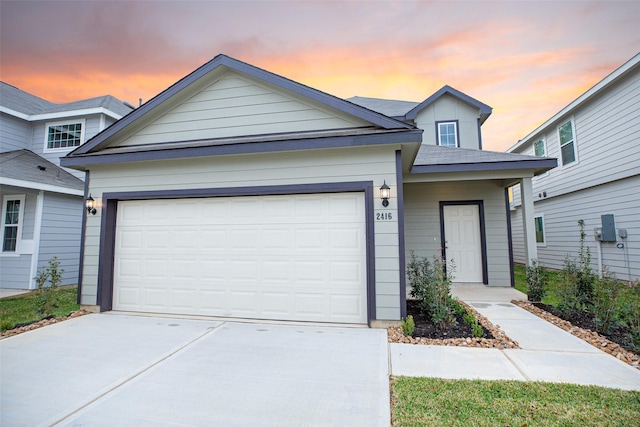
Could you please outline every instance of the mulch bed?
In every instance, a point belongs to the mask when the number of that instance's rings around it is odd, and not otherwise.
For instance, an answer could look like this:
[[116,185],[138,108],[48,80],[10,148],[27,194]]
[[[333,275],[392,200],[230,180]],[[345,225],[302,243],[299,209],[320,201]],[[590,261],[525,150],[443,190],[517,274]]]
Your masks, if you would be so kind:
[[388,341],[394,343],[453,346],[491,348],[519,348],[518,343],[509,338],[499,327],[499,325],[494,325],[472,307],[459,300],[459,303],[473,312],[486,335],[483,339],[473,337],[471,327],[464,322],[462,316],[457,316],[455,324],[446,329],[438,329],[420,310],[419,303],[414,300],[407,300],[407,315],[412,315],[415,323],[415,332],[413,337],[405,337],[400,326],[388,327]]
[[610,337],[594,332],[595,326],[592,319],[586,319],[590,316],[580,314],[568,317],[573,321],[566,320],[560,317],[561,313],[557,311],[554,307],[545,305],[540,303],[533,303],[526,301],[515,301],[514,299],[513,303],[581,339],[593,346],[601,350],[640,370],[640,355],[634,353],[628,350],[622,345],[613,341],[616,335]]

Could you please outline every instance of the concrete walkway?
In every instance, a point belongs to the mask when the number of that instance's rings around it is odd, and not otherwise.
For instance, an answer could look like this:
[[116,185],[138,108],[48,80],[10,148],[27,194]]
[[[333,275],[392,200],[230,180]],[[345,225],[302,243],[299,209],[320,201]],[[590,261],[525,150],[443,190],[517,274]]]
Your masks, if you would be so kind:
[[32,290],[23,289],[1,288],[0,289],[0,299],[5,298],[7,298],[20,295],[25,294],[32,292]]
[[515,305],[509,302],[514,299],[526,299],[525,295],[512,288],[493,289],[480,285],[458,285],[451,290],[454,295],[471,305],[494,324],[499,325],[506,334],[520,344],[521,349],[493,349],[390,344],[391,367],[392,375],[417,376],[457,379],[469,379],[543,381],[593,385],[631,390],[640,390],[640,371]]

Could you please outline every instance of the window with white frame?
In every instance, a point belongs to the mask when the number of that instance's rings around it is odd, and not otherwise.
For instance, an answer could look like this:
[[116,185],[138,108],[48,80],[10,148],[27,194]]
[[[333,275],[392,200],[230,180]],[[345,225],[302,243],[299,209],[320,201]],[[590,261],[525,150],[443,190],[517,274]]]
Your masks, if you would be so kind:
[[457,121],[451,121],[447,122],[437,122],[437,141],[438,145],[448,147],[453,147],[455,148],[459,146],[458,139],[458,125]]
[[534,155],[538,157],[545,157],[546,155],[545,141],[542,138],[534,143]]
[[542,216],[536,216],[534,219],[535,225],[535,229],[536,243],[540,245],[544,245],[546,242],[545,236],[544,221],[544,217]]
[[567,165],[572,163],[576,161],[576,151],[575,130],[573,121],[572,119],[562,124],[558,129],[558,138],[559,136],[562,165]]
[[48,150],[56,150],[73,148],[81,145],[84,141],[85,119],[72,122],[66,122],[46,123],[45,141],[45,148]]
[[16,252],[20,238],[22,226],[24,209],[25,198],[24,194],[19,196],[5,196],[3,200],[2,215],[2,252]]

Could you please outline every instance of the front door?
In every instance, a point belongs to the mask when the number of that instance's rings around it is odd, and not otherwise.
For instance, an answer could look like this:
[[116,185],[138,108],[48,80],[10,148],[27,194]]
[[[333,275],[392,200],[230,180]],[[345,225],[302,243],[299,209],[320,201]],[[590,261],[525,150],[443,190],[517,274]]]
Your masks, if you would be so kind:
[[443,206],[445,254],[448,262],[453,262],[455,266],[453,283],[469,282],[474,283],[483,283],[482,252],[479,205],[474,204],[468,205],[447,205]]

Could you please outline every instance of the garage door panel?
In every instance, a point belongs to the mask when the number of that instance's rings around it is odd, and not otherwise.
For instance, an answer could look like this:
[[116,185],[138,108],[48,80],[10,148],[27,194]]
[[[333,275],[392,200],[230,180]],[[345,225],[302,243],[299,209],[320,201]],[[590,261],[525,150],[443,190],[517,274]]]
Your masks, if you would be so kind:
[[364,196],[359,193],[280,196],[230,197],[204,199],[131,201],[120,202],[118,206],[114,282],[114,309],[160,313],[193,314],[266,319],[366,323],[366,261],[364,210]]

